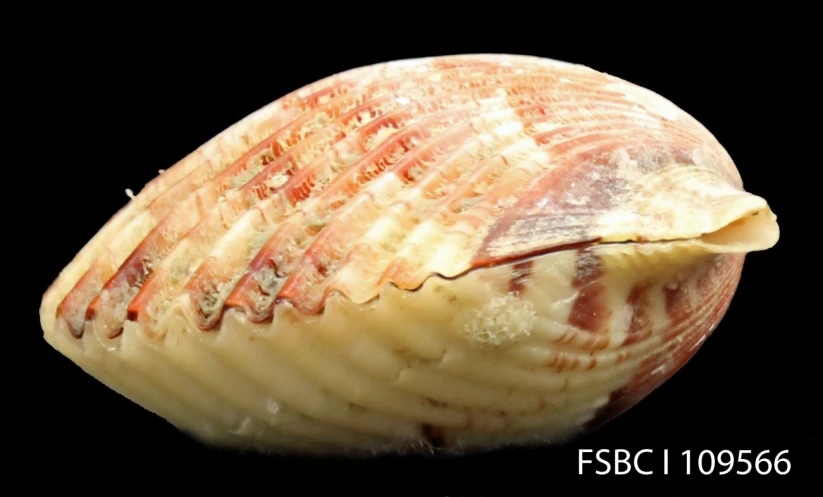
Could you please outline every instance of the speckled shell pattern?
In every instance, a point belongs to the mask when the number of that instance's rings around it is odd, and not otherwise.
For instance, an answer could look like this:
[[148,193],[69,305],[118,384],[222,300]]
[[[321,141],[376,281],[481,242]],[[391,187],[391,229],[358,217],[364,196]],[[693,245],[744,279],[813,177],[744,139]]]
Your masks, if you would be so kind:
[[[677,106],[649,90],[585,67],[542,58],[511,55],[460,55],[397,61],[349,70],[296,90],[241,120],[153,179],[83,247],[43,296],[40,314],[46,341],[94,377],[207,444],[309,453],[376,453],[433,450],[482,450],[509,444],[560,442],[595,427],[631,407],[673,374],[693,355],[725,314],[740,279],[745,253],[770,248],[778,239],[776,219],[764,199],[744,191],[736,165],[711,133]],[[92,415],[105,415],[101,406],[80,406]]]

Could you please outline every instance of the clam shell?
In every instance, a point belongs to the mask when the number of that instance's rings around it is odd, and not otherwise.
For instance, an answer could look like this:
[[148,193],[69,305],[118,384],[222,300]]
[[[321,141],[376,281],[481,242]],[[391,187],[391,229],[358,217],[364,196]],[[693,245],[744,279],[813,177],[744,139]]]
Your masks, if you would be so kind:
[[354,69],[316,82],[285,96],[234,124],[151,181],[83,247],[43,296],[40,313],[45,340],[90,375],[208,444],[313,453],[485,450],[510,444],[562,442],[630,408],[677,371],[696,351],[721,320],[737,287],[746,253],[772,247],[780,234],[766,200],[745,191],[734,163],[716,139],[692,117],[654,92],[585,67],[542,58],[510,55],[461,55],[398,61]]

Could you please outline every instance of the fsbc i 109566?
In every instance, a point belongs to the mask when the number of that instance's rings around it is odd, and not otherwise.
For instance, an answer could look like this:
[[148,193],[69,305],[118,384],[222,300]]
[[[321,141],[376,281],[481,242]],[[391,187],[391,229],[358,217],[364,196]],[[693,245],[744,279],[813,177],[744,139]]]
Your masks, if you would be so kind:
[[731,474],[743,475],[754,474],[767,475],[771,474],[786,475],[792,469],[787,450],[778,451],[728,450],[713,451],[709,450],[696,451],[688,450],[670,453],[668,449],[659,450],[645,449],[635,451],[602,449],[596,451],[592,449],[580,449],[578,459],[578,474],[617,475],[638,474],[643,475],[662,474],[666,475],[676,472],[682,474],[724,475]]

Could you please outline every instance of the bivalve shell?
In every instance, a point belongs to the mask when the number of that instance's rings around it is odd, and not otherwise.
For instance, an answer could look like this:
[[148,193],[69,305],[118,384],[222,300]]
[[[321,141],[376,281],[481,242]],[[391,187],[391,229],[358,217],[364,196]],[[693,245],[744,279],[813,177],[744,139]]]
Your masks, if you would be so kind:
[[746,253],[771,248],[780,234],[766,200],[745,191],[735,164],[715,138],[692,117],[656,93],[585,67],[541,58],[510,55],[460,55],[397,61],[355,69],[322,80],[285,96],[236,123],[151,181],[84,246],[43,296],[40,314],[46,341],[88,373],[201,441],[213,444],[315,454],[486,450],[508,444],[562,442],[627,410],[677,371],[697,350],[721,320],[737,287]]

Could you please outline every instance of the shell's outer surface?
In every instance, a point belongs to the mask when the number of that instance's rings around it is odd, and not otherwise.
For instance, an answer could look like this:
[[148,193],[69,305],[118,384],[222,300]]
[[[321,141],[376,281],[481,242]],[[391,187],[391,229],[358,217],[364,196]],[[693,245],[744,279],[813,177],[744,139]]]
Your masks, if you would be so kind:
[[399,61],[344,72],[291,93],[237,123],[155,178],[81,250],[45,294],[40,317],[47,341],[97,379],[202,440],[220,444],[313,452],[418,450],[429,447],[479,449],[535,440],[559,441],[601,423],[639,401],[686,362],[720,321],[736,289],[746,252],[770,248],[779,238],[775,217],[764,200],[744,191],[736,166],[716,139],[689,115],[653,92],[585,67],[531,57],[507,55],[463,55]]

